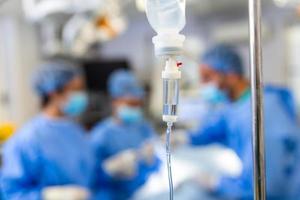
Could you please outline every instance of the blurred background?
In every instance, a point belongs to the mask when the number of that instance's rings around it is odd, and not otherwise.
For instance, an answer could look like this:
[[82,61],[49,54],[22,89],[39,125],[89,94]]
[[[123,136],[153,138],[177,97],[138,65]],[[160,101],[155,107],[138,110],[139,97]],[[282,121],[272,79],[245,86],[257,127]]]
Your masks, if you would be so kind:
[[[87,129],[91,128],[99,121],[110,115],[110,101],[107,89],[107,81],[110,74],[119,69],[132,69],[146,91],[145,110],[158,132],[162,131],[161,111],[162,105],[162,94],[161,73],[163,62],[155,57],[151,38],[155,35],[148,22],[145,13],[145,0],[0,0],[0,141],[3,142],[28,120],[39,112],[40,104],[37,97],[32,90],[31,75],[42,61],[49,58],[64,58],[74,60],[82,69],[86,79],[89,98],[89,108],[81,118],[81,122]],[[227,43],[237,46],[242,56],[249,77],[248,0],[187,0],[187,23],[183,32],[187,39],[185,43],[184,54],[180,59],[184,64],[182,68],[181,94],[179,112],[180,121],[177,126],[187,128],[194,128],[198,123],[199,115],[205,112],[205,106],[198,101],[200,81],[199,74],[199,66],[201,56],[209,46],[219,43]],[[262,17],[263,60],[264,78],[265,84],[273,84],[290,88],[296,100],[298,114],[300,110],[300,0],[263,0]],[[199,160],[207,159],[211,156],[215,157],[214,166],[218,166],[221,159],[225,163],[223,156],[227,151],[215,155],[215,149],[203,149],[199,150]],[[176,166],[181,170],[193,170],[190,165],[179,162]],[[184,155],[178,154],[178,158],[194,160],[193,156],[187,159],[186,155],[192,155],[195,150]],[[234,170],[237,165],[233,164],[226,169]],[[213,164],[205,166],[211,168]],[[158,189],[152,186],[153,190]]]

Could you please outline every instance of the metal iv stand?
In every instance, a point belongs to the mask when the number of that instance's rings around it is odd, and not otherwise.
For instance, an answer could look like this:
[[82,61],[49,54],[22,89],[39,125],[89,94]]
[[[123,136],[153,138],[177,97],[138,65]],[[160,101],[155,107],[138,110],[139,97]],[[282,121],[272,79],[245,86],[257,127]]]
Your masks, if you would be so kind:
[[265,162],[265,154],[264,131],[264,118],[263,91],[262,68],[262,56],[261,33],[261,0],[249,0],[249,25],[250,47],[251,78],[252,108],[252,131],[253,165],[254,172],[253,176],[254,186],[254,200],[266,200],[266,185]]

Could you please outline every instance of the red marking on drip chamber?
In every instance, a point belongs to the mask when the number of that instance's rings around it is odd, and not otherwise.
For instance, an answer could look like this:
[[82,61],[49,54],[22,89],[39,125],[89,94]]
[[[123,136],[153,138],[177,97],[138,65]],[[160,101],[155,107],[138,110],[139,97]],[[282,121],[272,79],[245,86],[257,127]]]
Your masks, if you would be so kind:
[[182,67],[183,63],[181,62],[177,62],[177,67]]

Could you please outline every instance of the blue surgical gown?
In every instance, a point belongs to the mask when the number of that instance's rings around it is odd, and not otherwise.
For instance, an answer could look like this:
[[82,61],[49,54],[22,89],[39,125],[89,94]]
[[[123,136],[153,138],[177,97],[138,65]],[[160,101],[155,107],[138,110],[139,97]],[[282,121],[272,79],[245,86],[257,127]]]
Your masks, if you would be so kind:
[[[252,189],[253,185],[252,177],[253,173],[252,156],[252,147],[251,108],[250,93],[245,97],[236,102],[229,104],[223,109],[210,113],[209,115],[198,130],[190,134],[190,140],[193,145],[203,145],[213,143],[220,143],[234,150],[241,160],[243,164],[243,168],[241,176],[237,178],[232,178],[226,177],[222,178],[216,191],[216,195],[229,199],[253,199]],[[291,198],[289,196],[293,194],[289,181],[293,179],[298,164],[299,166],[299,129],[296,123],[290,116],[277,93],[269,91],[264,94],[265,116],[265,129],[266,161],[267,191],[268,199],[278,199],[282,200]]]
[[89,146],[89,142],[84,134],[84,131],[76,124],[66,119],[50,119],[42,115],[39,115],[28,123],[7,142],[4,147],[3,156],[2,179],[1,178],[2,187],[5,199],[16,200],[37,200],[41,199],[41,193],[43,189],[49,186],[76,185],[88,188],[92,187],[93,181],[92,177],[95,168],[95,164],[91,149]]
[[276,94],[278,94],[278,96],[281,102],[281,104],[286,110],[289,114],[292,120],[298,121],[297,111],[294,96],[290,90],[288,88],[284,87],[277,86],[271,85],[266,85],[265,87],[265,91],[268,92],[272,92]]
[[95,156],[96,156],[99,169],[99,179],[102,180],[98,182],[101,188],[107,188],[107,190],[111,190],[113,194],[112,197],[113,200],[122,200],[130,198],[134,192],[146,182],[148,177],[154,172],[158,169],[160,161],[156,157],[154,163],[150,166],[145,163],[140,161],[138,164],[138,168],[135,177],[128,179],[123,179],[116,177],[108,176],[100,166],[102,161],[125,150],[132,149],[138,150],[146,142],[154,138],[154,131],[150,125],[146,122],[142,122],[137,124],[127,125],[116,122],[113,118],[109,118],[104,121],[100,123],[93,129],[91,133],[92,141],[92,147],[93,147]]

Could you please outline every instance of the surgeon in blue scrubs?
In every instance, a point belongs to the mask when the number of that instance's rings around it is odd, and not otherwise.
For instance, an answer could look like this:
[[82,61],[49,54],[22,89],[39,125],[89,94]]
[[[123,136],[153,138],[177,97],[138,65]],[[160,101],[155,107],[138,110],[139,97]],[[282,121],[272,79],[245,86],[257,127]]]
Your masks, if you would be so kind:
[[42,101],[42,112],[32,119],[17,132],[5,145],[3,151],[3,163],[1,184],[5,199],[14,200],[38,200],[43,198],[42,194],[46,192],[50,187],[56,186],[60,187],[60,192],[64,191],[64,187],[77,186],[77,190],[83,190],[87,192],[91,192],[95,162],[87,139],[84,130],[72,120],[84,111],[87,104],[87,96],[84,90],[84,80],[78,67],[68,62],[60,60],[52,60],[41,65],[34,77],[34,88]]
[[[234,47],[227,45],[217,45],[206,52],[203,57],[200,72],[202,80],[204,85],[203,89],[209,92],[203,92],[211,95],[208,99],[217,100],[223,99],[225,103],[223,108],[209,112],[201,124],[197,131],[188,133],[187,142],[193,145],[205,145],[213,143],[220,143],[234,150],[241,160],[243,164],[243,169],[240,177],[234,178],[224,177],[218,180],[211,181],[207,187],[213,195],[222,199],[253,199],[253,183],[252,179],[253,171],[252,161],[251,124],[251,103],[249,82],[245,77],[243,64],[241,59]],[[267,187],[267,195],[270,200],[276,199],[280,200],[291,199],[294,191],[291,191],[291,184],[297,168],[299,164],[299,129],[296,122],[294,108],[291,104],[290,95],[279,87],[266,87],[264,93],[265,121],[266,165]]]
[[143,116],[142,108],[144,93],[133,73],[125,70],[120,70],[113,73],[110,77],[108,83],[108,88],[112,101],[112,107],[113,111],[112,116],[97,125],[91,132],[92,141],[92,145],[94,149],[95,156],[98,162],[99,174],[103,174],[99,183],[101,188],[105,187],[112,191],[112,200],[122,200],[129,199],[137,189],[141,187],[147,180],[150,175],[158,169],[159,165],[159,161],[154,152],[153,145],[153,141],[155,134],[153,129]]

